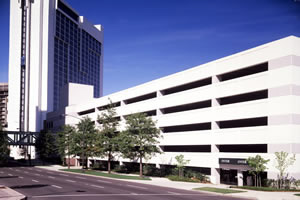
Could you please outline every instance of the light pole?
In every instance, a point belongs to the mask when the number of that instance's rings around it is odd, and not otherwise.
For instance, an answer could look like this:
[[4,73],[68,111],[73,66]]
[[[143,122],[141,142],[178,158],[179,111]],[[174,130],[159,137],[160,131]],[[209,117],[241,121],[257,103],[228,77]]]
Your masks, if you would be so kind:
[[[85,148],[83,148],[81,154],[82,160],[81,158],[82,162],[82,170],[84,173],[84,151],[83,149]],[[78,119],[81,121],[82,121],[82,118],[72,115],[68,114],[63,114],[60,116],[67,117],[67,116],[72,117]],[[68,143],[68,170],[70,167],[70,160],[69,145],[69,141]],[[84,145],[84,139],[81,140],[82,144],[82,148]],[[84,128],[83,132],[86,132],[85,127]]]

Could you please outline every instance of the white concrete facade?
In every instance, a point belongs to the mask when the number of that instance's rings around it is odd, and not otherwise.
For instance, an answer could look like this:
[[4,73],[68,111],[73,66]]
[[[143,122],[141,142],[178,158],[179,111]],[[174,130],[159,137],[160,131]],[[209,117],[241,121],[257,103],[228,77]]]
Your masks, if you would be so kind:
[[[76,46],[76,51],[74,45],[75,42],[84,41],[83,39],[78,39],[83,33],[91,38],[100,45],[103,52],[103,31],[101,25],[93,25],[81,16],[65,2],[61,0],[10,0],[10,7],[9,70],[8,125],[7,131],[38,132],[44,128],[44,120],[46,120],[46,113],[55,110],[55,102],[60,94],[55,93],[66,83],[73,82],[79,82],[83,84],[88,84],[97,85],[97,96],[102,96],[103,80],[103,55],[98,53],[95,57],[97,57],[97,72],[84,71],[83,62],[75,66],[74,58],[78,58],[81,62],[86,55],[73,55],[73,61],[71,50],[80,52],[90,47]],[[24,117],[21,117],[21,92],[21,64],[25,64],[24,93]],[[11,156],[16,159],[23,158],[20,154],[20,150],[18,146],[11,146]],[[26,18],[25,29],[25,34],[22,35],[22,6],[24,3],[26,12],[23,19]],[[35,158],[35,149],[33,147],[26,150],[31,156],[31,158]],[[97,74],[97,78],[93,83],[90,74],[94,75]],[[25,38],[26,45],[22,45],[22,36]],[[25,55],[21,55],[22,46],[24,46]],[[65,34],[61,37],[57,34]],[[62,44],[56,44],[58,40]],[[89,65],[85,68],[92,68]],[[63,44],[62,49],[59,45]],[[81,68],[82,70],[73,70]],[[74,25],[71,30],[71,25]]]
[[[277,174],[275,167],[275,157],[274,152],[284,151],[296,155],[296,162],[288,170],[291,176],[300,180],[300,38],[291,36],[272,42],[223,58],[171,75],[131,88],[80,104],[69,106],[57,113],[49,113],[48,120],[54,128],[62,125],[61,119],[56,117],[62,114],[72,115],[81,118],[87,116],[96,121],[98,116],[102,111],[101,107],[108,105],[109,99],[117,105],[116,110],[121,119],[121,125],[120,129],[124,129],[124,116],[139,112],[146,112],[151,115],[153,119],[157,121],[157,127],[161,128],[163,137],[159,144],[165,152],[147,161],[158,165],[175,164],[175,155],[183,154],[185,158],[190,160],[189,166],[209,169],[212,183],[220,183],[220,174],[222,170],[232,169],[237,170],[238,184],[242,184],[243,178],[243,172],[249,169],[247,165],[243,165],[244,160],[251,156],[259,155],[270,160],[267,166],[268,178],[276,178]],[[66,116],[63,120],[67,124],[76,124],[80,120],[73,117]],[[118,161],[123,161],[120,157]]]
[[[58,10],[69,20],[75,23],[78,28],[86,32],[97,41],[103,44],[103,31],[100,25],[93,25],[81,16],[62,0],[40,0],[36,1],[28,0],[10,0],[10,20],[9,63],[9,91],[8,114],[8,131],[15,131],[20,130],[20,77],[21,55],[21,17],[22,13],[21,6],[22,1],[26,4],[26,16],[27,20],[26,29],[26,55],[24,59],[26,66],[25,89],[25,126],[23,131],[30,131],[35,132],[43,129],[43,124],[46,117],[46,112],[53,112],[54,90],[55,80],[59,78],[55,76],[55,52],[56,26],[56,14]],[[100,87],[98,93],[102,96],[103,57],[101,54],[99,66],[99,77],[98,83]],[[73,19],[58,6],[59,2],[79,16],[77,21]],[[68,61],[67,69],[70,77],[71,63]],[[68,77],[65,82],[75,82],[78,80],[72,80]],[[80,82],[88,85],[88,82],[82,81]],[[79,75],[84,72],[78,72]]]

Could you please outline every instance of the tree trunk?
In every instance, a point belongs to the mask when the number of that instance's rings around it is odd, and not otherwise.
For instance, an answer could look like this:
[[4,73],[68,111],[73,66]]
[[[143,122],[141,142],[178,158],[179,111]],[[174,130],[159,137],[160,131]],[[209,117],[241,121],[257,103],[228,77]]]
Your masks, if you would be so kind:
[[108,172],[110,175],[111,171],[111,152],[109,152],[108,157]]
[[143,177],[143,171],[142,160],[142,156],[140,156],[140,177]]
[[68,169],[70,169],[70,156],[69,143],[68,145],[68,150],[67,148],[68,154]]

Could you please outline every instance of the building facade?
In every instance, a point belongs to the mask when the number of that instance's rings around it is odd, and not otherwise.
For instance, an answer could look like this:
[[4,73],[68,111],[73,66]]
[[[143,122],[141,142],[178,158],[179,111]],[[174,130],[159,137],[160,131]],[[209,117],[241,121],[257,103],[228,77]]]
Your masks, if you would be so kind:
[[[157,125],[161,130],[162,138],[159,145],[164,153],[154,157],[147,162],[160,166],[176,164],[175,156],[181,154],[190,161],[189,166],[208,175],[213,183],[251,184],[248,173],[249,167],[246,161],[247,157],[259,155],[269,160],[266,177],[276,179],[278,172],[275,167],[275,152],[283,151],[296,155],[296,162],[288,170],[290,176],[300,180],[300,62],[300,38],[291,36],[223,58],[168,76],[100,98],[91,100],[84,103],[71,105],[57,112],[48,114],[48,124],[53,128],[66,124],[77,124],[79,119],[87,116],[96,122],[98,116],[108,104],[110,99],[116,106],[116,111],[120,121],[120,129],[124,128],[125,122],[124,117],[133,113],[142,112],[146,113],[157,121]],[[70,98],[80,98],[77,93],[70,94]],[[58,118],[63,113],[64,119]],[[122,162],[127,160],[117,158]]]
[[81,16],[65,2],[61,0],[42,0],[38,1],[28,0],[10,0],[10,28],[9,71],[9,91],[8,114],[8,131],[40,131],[43,127],[47,112],[52,112],[60,108],[59,101],[61,88],[69,82],[94,85],[93,97],[98,97],[102,96],[103,68],[103,31],[100,25],[93,25]]
[[2,128],[7,128],[7,111],[8,95],[8,84],[6,83],[0,83],[0,124]]

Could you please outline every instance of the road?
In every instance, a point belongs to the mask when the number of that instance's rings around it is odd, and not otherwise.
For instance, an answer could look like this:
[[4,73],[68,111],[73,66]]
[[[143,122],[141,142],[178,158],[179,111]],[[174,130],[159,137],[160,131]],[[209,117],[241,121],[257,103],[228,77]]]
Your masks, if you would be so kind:
[[235,198],[227,196],[219,196],[193,191],[173,189],[174,188],[161,187],[150,185],[112,179],[108,179],[100,177],[94,177],[55,171],[32,167],[4,167],[0,169],[0,185],[5,185],[27,196],[31,200],[35,200],[39,199],[44,200],[62,199],[66,200],[70,199],[75,200],[93,200],[97,199],[106,200],[137,200],[141,199],[146,200],[225,200],[233,199],[238,200],[243,198]]

